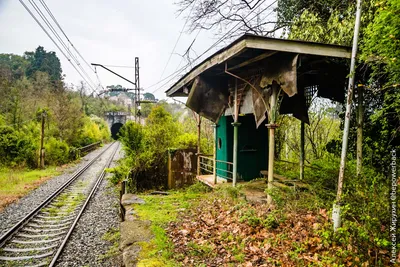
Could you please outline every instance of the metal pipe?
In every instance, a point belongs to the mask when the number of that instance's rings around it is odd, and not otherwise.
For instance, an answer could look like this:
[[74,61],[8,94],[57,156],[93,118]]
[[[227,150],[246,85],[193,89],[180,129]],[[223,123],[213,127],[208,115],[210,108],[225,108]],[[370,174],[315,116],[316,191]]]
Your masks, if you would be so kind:
[[233,156],[233,169],[232,186],[234,186],[235,188],[237,181],[237,166],[238,160],[237,162],[238,148],[238,127],[242,124],[238,122],[235,122],[231,124],[234,126],[234,132]]
[[240,123],[238,123],[238,118],[239,110],[238,103],[237,84],[237,79],[235,79],[235,86],[234,105],[234,112],[235,116],[234,117],[234,121],[232,124],[234,128],[234,132],[233,149],[233,169],[232,186],[235,187],[237,182],[237,168],[238,160],[237,162],[238,144],[238,128],[240,125]]
[[[275,124],[276,116],[274,113],[276,112],[277,102],[277,91],[278,84],[274,83],[272,85],[272,93],[270,99],[270,104],[271,108],[270,112],[273,114],[270,114],[270,121],[268,125],[267,126],[269,129],[269,146],[268,167],[268,190],[271,191],[273,187],[274,162],[275,146],[275,130],[276,126]],[[268,194],[267,197],[267,203],[270,204],[272,203],[272,198],[270,194]]]
[[342,148],[340,166],[338,180],[338,186],[337,193],[336,202],[333,207],[332,217],[334,226],[334,231],[336,231],[341,225],[340,209],[342,197],[343,187],[343,183],[345,167],[347,152],[350,121],[351,112],[351,108],[353,93],[354,86],[355,66],[358,44],[359,30],[360,26],[361,10],[361,0],[357,0],[357,7],[355,24],[354,31],[352,51],[351,60],[347,98],[344,127],[342,143]]
[[304,177],[304,169],[305,151],[305,124],[302,120],[301,122],[300,137],[300,176],[299,178],[301,181]]
[[217,129],[218,125],[216,124],[213,125],[214,131],[214,135],[213,154],[213,168],[214,184],[217,184],[217,177],[216,166],[216,162],[217,144]]
[[107,70],[117,76],[134,85],[135,85],[137,84],[133,82],[122,76],[115,72],[100,64],[95,63],[91,63],[91,65],[95,66],[99,66]]

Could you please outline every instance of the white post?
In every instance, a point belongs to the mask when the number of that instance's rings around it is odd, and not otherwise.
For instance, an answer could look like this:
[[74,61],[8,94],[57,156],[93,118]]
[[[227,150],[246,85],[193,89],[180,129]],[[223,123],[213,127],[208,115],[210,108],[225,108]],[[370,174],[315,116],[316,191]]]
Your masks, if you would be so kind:
[[357,7],[355,24],[352,50],[350,70],[348,87],[347,98],[344,127],[342,143],[342,148],[340,165],[338,181],[338,186],[337,193],[336,202],[333,206],[333,210],[332,217],[334,225],[334,232],[341,226],[341,217],[340,210],[342,205],[341,200],[343,189],[343,182],[345,167],[347,152],[348,142],[349,128],[351,112],[351,108],[353,93],[354,86],[355,68],[355,64],[357,52],[358,40],[360,24],[361,12],[361,0],[357,0]]
[[[269,144],[268,167],[268,191],[272,190],[273,186],[274,165],[275,147],[275,128],[277,127],[276,122],[276,116],[278,112],[277,109],[278,87],[278,84],[274,83],[272,85],[272,93],[270,99],[270,105],[269,124],[266,125],[269,129]],[[267,197],[267,203],[270,204],[272,203],[272,198],[270,194],[268,194]]]
[[238,117],[239,109],[238,104],[237,85],[237,79],[235,79],[235,86],[234,105],[234,121],[232,124],[234,128],[234,132],[233,149],[233,163],[232,186],[235,187],[237,182],[237,168],[238,162],[237,162],[238,142],[238,127],[241,125],[238,121]]

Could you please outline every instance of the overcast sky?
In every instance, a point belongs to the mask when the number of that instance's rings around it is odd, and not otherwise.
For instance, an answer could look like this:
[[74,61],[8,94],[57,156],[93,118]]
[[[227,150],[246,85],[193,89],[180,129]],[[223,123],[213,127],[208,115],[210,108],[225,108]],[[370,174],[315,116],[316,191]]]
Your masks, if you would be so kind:
[[[87,61],[107,65],[121,65],[134,66],[134,58],[139,56],[140,64],[140,84],[144,91],[153,93],[160,86],[148,87],[153,84],[158,82],[185,21],[184,16],[177,17],[177,7],[172,0],[135,1],[123,0],[70,0],[66,1],[54,0],[44,0],[71,41]],[[55,51],[61,61],[63,72],[66,76],[65,81],[76,85],[82,80],[80,76],[24,8],[18,0],[0,0],[0,53],[10,53],[22,55],[26,51],[34,51],[40,44],[48,51]],[[201,31],[193,46],[195,53],[200,54],[215,42],[216,38],[209,32]],[[132,88],[132,85],[102,69],[97,68],[99,77],[102,85],[120,84],[125,87]],[[183,33],[177,47],[175,53],[183,54],[193,40],[197,32],[190,35]],[[175,71],[180,63],[182,67],[186,62],[178,55],[173,55],[164,73],[163,78]],[[134,82],[134,69],[120,68],[112,68],[112,69]],[[166,85],[154,93],[158,99],[165,98]],[[86,69],[94,82],[98,83],[95,74]],[[28,0],[23,1],[33,10]],[[191,56],[195,57],[193,51]]]

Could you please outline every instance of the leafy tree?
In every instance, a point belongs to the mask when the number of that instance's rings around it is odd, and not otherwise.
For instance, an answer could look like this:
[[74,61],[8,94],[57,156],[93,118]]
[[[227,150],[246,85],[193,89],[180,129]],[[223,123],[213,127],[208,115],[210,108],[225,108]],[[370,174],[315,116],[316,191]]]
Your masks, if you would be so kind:
[[41,45],[33,52],[25,52],[24,58],[30,63],[26,71],[26,75],[30,78],[38,71],[44,72],[48,73],[49,76],[52,81],[62,81],[62,72],[61,65],[60,61],[55,52],[47,52]]
[[400,15],[400,2],[397,0],[387,0],[385,1],[381,1],[376,4],[378,8],[372,22],[367,25],[362,47],[362,59],[373,66],[373,78],[385,77],[388,84],[387,86],[394,85],[399,86],[400,76]]
[[147,92],[143,94],[144,101],[145,100],[155,101],[155,96],[151,93]]
[[29,64],[29,62],[23,57],[18,55],[10,54],[0,54],[0,68],[5,68],[11,71],[13,79],[19,79],[23,77]]

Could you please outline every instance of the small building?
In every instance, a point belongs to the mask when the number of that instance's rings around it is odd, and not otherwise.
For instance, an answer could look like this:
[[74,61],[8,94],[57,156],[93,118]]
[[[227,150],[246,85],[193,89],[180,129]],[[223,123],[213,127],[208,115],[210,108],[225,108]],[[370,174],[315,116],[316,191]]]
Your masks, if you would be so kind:
[[[207,173],[213,178],[214,184],[218,178],[232,179],[234,186],[238,178],[247,181],[260,176],[260,170],[268,170],[268,181],[273,181],[274,145],[277,114],[290,114],[302,122],[303,147],[304,145],[304,124],[309,123],[308,110],[311,100],[315,95],[337,101],[343,102],[345,97],[346,77],[348,73],[348,60],[351,55],[351,48],[342,46],[300,41],[278,39],[245,34],[227,46],[210,56],[187,73],[166,91],[167,97],[187,97],[186,105],[201,116],[215,122],[215,152],[212,158],[199,155],[200,175]],[[300,164],[305,159],[300,157]]]

